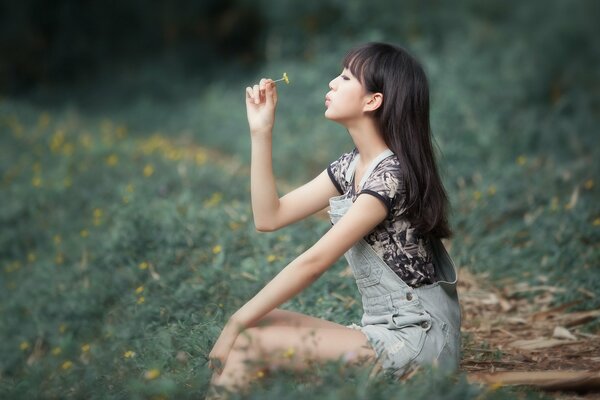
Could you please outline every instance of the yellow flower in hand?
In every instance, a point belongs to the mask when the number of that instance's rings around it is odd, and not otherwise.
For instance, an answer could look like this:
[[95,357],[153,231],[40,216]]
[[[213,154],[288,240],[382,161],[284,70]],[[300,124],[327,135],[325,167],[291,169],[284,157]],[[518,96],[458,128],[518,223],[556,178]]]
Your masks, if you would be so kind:
[[284,72],[282,78],[281,78],[272,82],[276,83],[275,82],[283,81],[287,84],[289,84],[289,78],[286,72]]

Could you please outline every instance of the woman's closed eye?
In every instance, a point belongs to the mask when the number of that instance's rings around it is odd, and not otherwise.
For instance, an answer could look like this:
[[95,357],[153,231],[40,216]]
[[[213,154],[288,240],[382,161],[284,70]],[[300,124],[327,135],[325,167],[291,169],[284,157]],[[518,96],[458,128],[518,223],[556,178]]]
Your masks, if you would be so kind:
[[343,74],[339,76],[344,80],[349,80],[351,79],[347,76]]

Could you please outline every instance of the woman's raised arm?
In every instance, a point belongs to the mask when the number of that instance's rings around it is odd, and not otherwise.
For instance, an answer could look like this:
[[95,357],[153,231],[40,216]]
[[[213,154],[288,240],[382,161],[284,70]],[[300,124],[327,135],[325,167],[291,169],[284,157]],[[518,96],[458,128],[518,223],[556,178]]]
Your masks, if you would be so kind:
[[277,190],[272,165],[272,134],[274,123],[277,100],[277,93],[275,85],[271,79],[261,79],[259,84],[246,88],[246,107],[251,136],[252,153],[251,158],[251,199],[255,226],[258,231],[273,231],[297,221],[322,209],[328,205],[328,199],[338,193],[335,187],[325,171],[311,181],[284,196],[280,200]]

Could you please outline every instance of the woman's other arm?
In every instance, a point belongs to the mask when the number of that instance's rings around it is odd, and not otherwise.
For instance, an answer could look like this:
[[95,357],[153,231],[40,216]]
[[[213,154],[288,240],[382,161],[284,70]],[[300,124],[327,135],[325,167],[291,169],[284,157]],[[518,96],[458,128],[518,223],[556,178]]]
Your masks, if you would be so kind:
[[312,283],[359,240],[373,230],[387,216],[387,208],[379,199],[370,195],[361,195],[342,218],[315,244],[289,264],[277,275],[256,295],[234,314],[230,319],[232,323],[243,329],[253,324],[265,315],[300,292]]
[[342,218],[315,244],[280,271],[262,290],[231,316],[209,355],[210,360],[219,360],[222,365],[227,358],[232,346],[240,332],[253,325],[268,313],[300,292],[311,284],[320,276],[339,258],[359,240],[379,224],[387,216],[387,209],[380,200],[370,195],[361,195]]
[[325,171],[311,181],[280,198],[277,191],[272,165],[272,137],[277,99],[276,87],[272,80],[261,79],[260,84],[246,90],[246,103],[248,120],[251,134],[252,151],[251,156],[251,199],[255,226],[258,231],[273,231],[297,221],[326,207],[330,197],[339,194]]

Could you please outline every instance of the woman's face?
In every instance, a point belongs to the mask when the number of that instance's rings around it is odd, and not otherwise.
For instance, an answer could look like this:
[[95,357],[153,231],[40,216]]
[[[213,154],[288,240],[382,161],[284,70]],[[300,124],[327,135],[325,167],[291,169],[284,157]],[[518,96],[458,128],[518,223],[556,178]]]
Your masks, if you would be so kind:
[[345,67],[341,74],[332,80],[329,84],[330,91],[326,94],[325,105],[326,106],[325,117],[329,119],[345,125],[355,119],[362,117],[364,114],[364,108],[368,96],[362,85],[356,77]]

